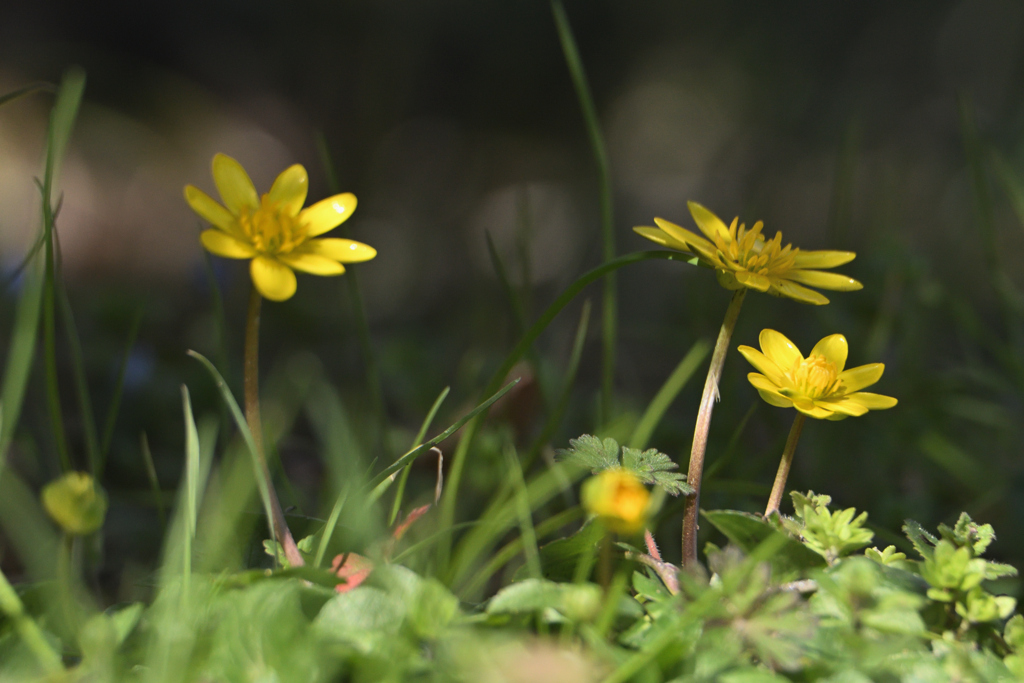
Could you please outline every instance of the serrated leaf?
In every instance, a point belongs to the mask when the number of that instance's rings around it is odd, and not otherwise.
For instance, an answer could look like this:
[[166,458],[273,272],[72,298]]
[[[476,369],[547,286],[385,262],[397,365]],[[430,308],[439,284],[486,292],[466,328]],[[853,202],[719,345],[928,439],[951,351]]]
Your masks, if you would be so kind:
[[668,493],[675,496],[682,494],[693,494],[693,488],[686,483],[686,478],[682,473],[674,472],[679,466],[669,456],[654,449],[650,449],[643,451],[625,446],[622,450],[622,466],[634,474],[644,483],[650,485],[659,485]]
[[934,553],[934,546],[938,543],[938,539],[925,530],[918,522],[909,519],[904,522],[903,529],[904,533],[912,543],[917,551],[924,559],[929,560],[933,559]]
[[596,436],[585,434],[575,439],[570,439],[570,448],[558,450],[557,454],[561,460],[577,464],[583,467],[591,469],[593,473],[619,466],[619,444],[613,439],[607,438],[603,441]]
[[[750,513],[727,510],[701,512],[704,517],[733,543],[748,554],[770,536],[785,536],[764,520]],[[773,568],[779,574],[825,566],[826,562],[822,557],[794,539],[786,537],[786,542],[771,560]]]

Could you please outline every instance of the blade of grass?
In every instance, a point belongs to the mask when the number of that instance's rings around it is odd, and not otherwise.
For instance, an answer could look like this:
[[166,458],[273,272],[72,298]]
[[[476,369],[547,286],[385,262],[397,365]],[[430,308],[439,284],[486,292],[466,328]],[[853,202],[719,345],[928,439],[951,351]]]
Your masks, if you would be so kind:
[[64,670],[60,656],[52,647],[35,622],[26,611],[22,602],[2,571],[0,571],[0,609],[14,625],[16,631],[44,670],[50,674]]
[[628,443],[630,447],[642,450],[646,448],[653,433],[667,410],[694,373],[700,366],[711,349],[711,342],[702,339],[695,343],[670,375],[648,406],[633,432]]
[[45,92],[52,93],[56,91],[56,87],[53,84],[45,82],[36,82],[0,96],[0,106],[7,104],[21,98],[37,92]]
[[113,395],[107,413],[102,438],[100,444],[100,457],[97,470],[97,479],[101,476],[108,456],[119,411],[127,369],[141,323],[144,311],[140,308],[136,314],[130,327],[124,351],[115,382]]
[[534,527],[529,497],[514,445],[509,443],[504,450],[510,477],[515,488],[515,505],[526,564],[532,578],[541,579],[542,571],[537,543],[537,535]]
[[[381,446],[386,423],[386,411],[384,401],[382,380],[370,336],[369,324],[361,291],[357,267],[349,265],[346,269],[344,280],[348,293],[359,345],[366,371],[366,380],[377,428],[376,442]],[[332,158],[325,137],[321,132],[316,137],[316,143],[321,162],[327,177],[329,191],[333,194],[341,192]],[[351,224],[347,222],[337,228],[339,236],[348,238]]]
[[80,415],[83,431],[89,470],[98,481],[100,476],[100,451],[95,418],[87,382],[81,343],[66,290],[58,267],[56,274],[58,293],[58,302],[71,358],[72,373],[79,405]]
[[[679,252],[659,251],[645,251],[626,254],[587,272],[568,287],[548,307],[509,353],[494,374],[482,393],[485,396],[494,392],[506,378],[509,372],[531,347],[534,342],[560,311],[591,283],[624,266],[652,259],[688,261],[687,255]],[[461,438],[453,458],[446,489],[441,504],[440,524],[442,528],[453,523],[459,487],[466,456],[483,418],[479,418],[470,423]]]
[[[606,264],[615,259],[612,194],[608,158],[594,102],[583,66],[567,15],[560,0],[552,0],[551,6],[561,45],[581,109],[598,172],[601,221],[602,251],[603,259]],[[610,275],[604,280],[602,330],[603,344],[601,398],[600,412],[601,424],[606,424],[610,421],[616,354],[617,312],[615,275]]]
[[478,416],[517,384],[519,380],[517,379],[506,385],[438,435],[409,451],[371,479],[368,483],[368,487],[375,487],[391,475],[407,465],[432,447],[442,442],[466,424]]
[[523,304],[509,280],[507,271],[491,237],[490,231],[485,231],[485,237],[491,262],[505,295],[508,300],[514,316],[518,334],[523,334],[526,329],[526,317]]
[[140,439],[140,450],[142,454],[146,470],[147,477],[151,486],[159,520],[163,534],[166,535],[167,527],[167,521],[163,498],[158,479],[153,458],[146,433],[142,432]]
[[589,321],[591,306],[590,299],[584,301],[560,396],[537,438],[523,459],[522,469],[528,471],[531,466],[545,444],[549,443],[560,424],[567,408],[578,370],[589,327]]
[[[422,442],[440,407],[450,392],[450,387],[445,387],[436,399],[423,422],[418,433],[413,442],[412,446],[415,447]],[[402,471],[392,508],[388,522],[389,527],[395,523],[400,510],[404,495],[406,484],[411,471],[412,463],[410,462]]]
[[181,386],[183,416],[185,425],[185,490],[183,515],[185,520],[183,538],[183,551],[182,596],[184,600],[190,593],[189,587],[192,570],[192,547],[195,536],[198,505],[200,454],[199,439],[191,404],[190,396],[186,385]]
[[193,350],[188,350],[187,354],[199,361],[207,370],[213,379],[224,402],[230,410],[233,418],[249,452],[254,470],[255,478],[266,516],[270,537],[274,539],[273,516],[270,495],[270,483],[264,478],[264,471],[259,462],[256,447],[244,416],[230,390],[223,378],[210,361],[204,356]]
[[333,507],[330,515],[321,533],[321,537],[312,567],[316,568],[322,566],[322,562],[330,540],[332,536],[345,503],[348,495],[348,490],[344,489],[338,497]]
[[85,83],[85,73],[79,69],[70,69],[63,77],[51,115],[48,133],[48,147],[43,180],[41,185],[45,263],[43,295],[44,360],[46,371],[47,401],[52,424],[54,439],[62,467],[66,471],[72,469],[61,412],[59,389],[57,381],[55,335],[55,290],[56,266],[54,254],[55,230],[52,196],[55,182],[81,101]]

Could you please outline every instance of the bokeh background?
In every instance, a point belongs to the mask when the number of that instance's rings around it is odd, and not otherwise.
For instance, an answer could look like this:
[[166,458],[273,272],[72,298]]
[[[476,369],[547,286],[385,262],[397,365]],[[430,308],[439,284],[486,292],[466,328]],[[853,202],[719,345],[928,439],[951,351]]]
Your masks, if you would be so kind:
[[[355,268],[370,329],[371,362],[359,344],[349,282],[304,276],[293,301],[265,306],[263,329],[265,377],[326,376],[340,391],[367,461],[388,462],[402,452],[440,390],[453,387],[436,426],[466,411],[521,331],[487,250],[488,232],[531,319],[601,256],[596,167],[547,2],[502,3],[465,0],[314,2],[6,2],[0,12],[0,92],[39,80],[56,82],[70,64],[88,72],[86,96],[61,179],[63,198],[57,222],[63,267],[95,403],[101,415],[109,402],[133,321],[140,320],[104,481],[113,501],[104,543],[105,586],[126,598],[159,554],[158,518],[140,451],[140,434],[147,436],[168,501],[181,473],[183,438],[178,385],[188,382],[200,413],[220,411],[207,377],[183,352],[189,347],[222,359],[236,389],[240,383],[241,334],[248,287],[245,264],[205,260],[196,239],[201,226],[182,199],[186,182],[214,192],[208,164],[218,150],[238,158],[264,191],[284,166],[302,162],[311,172],[311,199],[329,194],[328,151],[338,186],[359,196],[359,208],[344,230],[379,249],[378,259]],[[869,510],[881,544],[896,542],[902,519],[952,523],[961,509],[997,527],[996,556],[1024,562],[1024,273],[1024,50],[1024,6],[1008,0],[922,0],[831,3],[726,1],[703,3],[568,0],[567,5],[609,149],[618,253],[653,247],[630,230],[661,216],[692,227],[685,202],[696,199],[726,219],[759,220],[801,248],[855,249],[859,257],[841,270],[866,284],[819,309],[755,294],[748,297],[732,345],[754,344],[762,327],[778,328],[805,349],[833,331],[848,336],[853,364],[884,361],[888,369],[877,390],[901,399],[896,409],[838,423],[810,423],[798,450],[790,486],[830,493],[839,505]],[[715,336],[729,296],[707,271],[676,263],[649,261],[619,271],[620,327],[615,416],[605,432],[622,437],[678,361],[697,341]],[[762,508],[792,415],[760,402],[735,351],[726,367],[713,425],[704,507]],[[49,98],[41,95],[0,107],[0,253],[8,274],[20,263],[38,225],[38,189]],[[489,428],[529,442],[559,390],[583,296],[540,338],[517,399]],[[300,414],[279,449],[296,515],[323,516],[326,506],[316,440]],[[10,461],[37,485],[58,474],[39,367]],[[601,329],[593,323],[571,407],[551,446],[596,429]],[[484,435],[467,471],[462,515],[471,516],[504,475],[500,438]],[[651,442],[685,464],[702,378],[697,376],[678,397]],[[82,463],[81,428],[64,346],[61,378],[72,451]],[[678,557],[679,506],[668,506],[659,535],[669,557]],[[430,463],[412,478],[415,496],[434,487]],[[17,283],[6,283],[1,319],[8,330]],[[600,316],[599,287],[587,292]]]

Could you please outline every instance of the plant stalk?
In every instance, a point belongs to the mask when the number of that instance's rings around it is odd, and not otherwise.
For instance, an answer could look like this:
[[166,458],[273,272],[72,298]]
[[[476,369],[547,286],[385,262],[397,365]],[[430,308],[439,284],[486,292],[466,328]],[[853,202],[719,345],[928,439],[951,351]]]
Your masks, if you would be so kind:
[[765,512],[766,517],[772,513],[778,511],[783,497],[788,476],[797,444],[799,440],[806,418],[805,413],[797,412],[788,437]]
[[49,673],[62,671],[63,667],[60,655],[54,650],[37,624],[26,612],[24,606],[17,593],[4,574],[0,570],[0,608],[11,621],[19,635],[44,669]]
[[244,393],[246,420],[254,442],[258,467],[256,476],[264,478],[269,495],[272,517],[271,522],[275,539],[283,550],[287,559],[291,566],[303,566],[304,562],[288,527],[270,475],[265,456],[259,397],[259,378],[258,355],[260,317],[262,297],[253,285],[251,290],[246,323],[244,359]]
[[686,498],[682,534],[682,563],[685,567],[697,562],[697,537],[700,488],[711,418],[714,405],[719,397],[718,386],[728,348],[747,289],[743,288],[735,291],[727,309],[713,352],[696,421],[688,469],[687,483],[694,488],[694,493]]

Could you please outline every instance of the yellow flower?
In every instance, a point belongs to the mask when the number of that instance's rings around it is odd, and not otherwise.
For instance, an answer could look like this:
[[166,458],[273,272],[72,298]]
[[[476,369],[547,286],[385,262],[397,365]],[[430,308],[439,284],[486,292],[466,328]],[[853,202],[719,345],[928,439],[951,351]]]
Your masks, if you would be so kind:
[[107,498],[104,492],[89,474],[80,472],[68,472],[60,478],[48,484],[43,488],[41,496],[44,507],[48,513],[66,533],[73,535],[84,535],[92,533],[102,526],[107,509]]
[[694,255],[706,265],[716,270],[720,284],[731,290],[746,288],[794,299],[801,302],[822,305],[830,302],[827,298],[809,287],[841,291],[860,290],[863,284],[839,273],[824,272],[818,269],[840,266],[853,260],[856,253],[841,251],[803,251],[790,245],[782,246],[780,231],[767,242],[761,232],[763,224],[760,220],[749,230],[735,218],[728,228],[714,213],[695,202],[688,202],[689,210],[705,238],[662,218],[654,218],[658,227],[648,226],[634,227],[637,233],[661,245]]
[[607,528],[613,531],[626,534],[636,533],[644,528],[651,505],[651,495],[634,474],[621,468],[611,468],[602,471],[585,482],[581,490],[583,506],[590,513],[596,515]]
[[340,275],[346,270],[342,264],[371,260],[377,253],[372,247],[352,240],[337,238],[312,239],[333,229],[349,218],[356,206],[356,197],[350,193],[334,195],[303,209],[308,189],[308,175],[303,165],[294,164],[279,175],[268,193],[259,196],[244,168],[235,159],[218,153],[212,161],[212,174],[223,205],[192,185],[185,186],[185,198],[194,211],[215,226],[201,233],[200,238],[204,247],[213,254],[227,258],[251,259],[250,272],[254,285],[263,297],[276,301],[286,300],[294,294],[297,286],[294,270],[322,276]]
[[739,352],[760,372],[748,374],[748,379],[767,403],[780,407],[793,407],[808,416],[821,419],[839,420],[849,416],[860,416],[871,410],[887,409],[897,405],[897,398],[859,391],[877,382],[883,374],[885,364],[875,363],[844,370],[848,353],[848,342],[842,334],[833,334],[819,341],[805,359],[794,343],[776,330],[764,329],[759,336],[761,351],[748,346],[739,346]]

